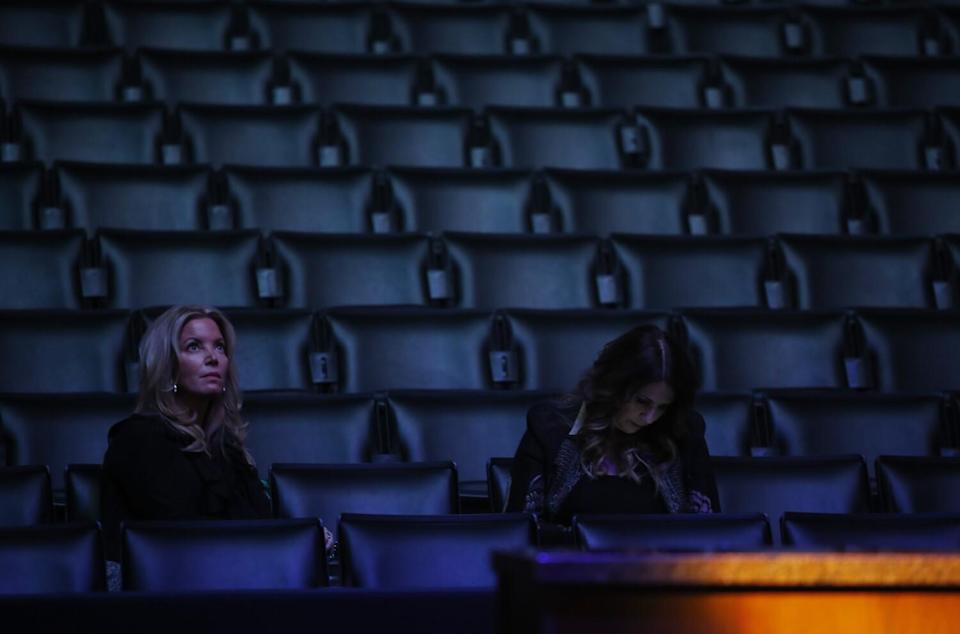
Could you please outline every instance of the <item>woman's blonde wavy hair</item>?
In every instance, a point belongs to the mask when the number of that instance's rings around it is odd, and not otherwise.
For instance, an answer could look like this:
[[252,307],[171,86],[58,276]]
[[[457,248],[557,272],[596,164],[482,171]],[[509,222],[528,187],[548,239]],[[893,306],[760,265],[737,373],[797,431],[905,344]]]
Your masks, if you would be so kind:
[[[581,464],[587,475],[593,478],[606,474],[603,464],[606,458],[613,462],[619,476],[640,482],[646,472],[650,474],[658,491],[662,483],[662,474],[678,456],[678,446],[686,435],[686,418],[691,408],[698,385],[696,374],[686,353],[669,334],[654,325],[636,327],[606,344],[570,398],[586,404],[584,425],[576,437],[581,449]],[[622,433],[613,423],[614,416],[643,386],[660,381],[667,383],[674,391],[674,401],[657,421],[633,434]]]
[[186,305],[169,308],[149,326],[138,347],[141,361],[139,392],[135,412],[159,414],[176,430],[193,439],[183,450],[187,452],[209,452],[207,437],[199,419],[202,413],[195,412],[179,403],[174,390],[179,370],[178,351],[180,334],[187,323],[193,320],[208,318],[216,323],[224,339],[226,356],[230,360],[224,378],[224,392],[214,403],[208,417],[223,427],[223,433],[218,433],[221,452],[227,443],[238,449],[250,465],[255,464],[244,446],[247,424],[241,416],[242,396],[238,384],[234,356],[236,338],[233,326],[220,311],[212,307],[192,305]]

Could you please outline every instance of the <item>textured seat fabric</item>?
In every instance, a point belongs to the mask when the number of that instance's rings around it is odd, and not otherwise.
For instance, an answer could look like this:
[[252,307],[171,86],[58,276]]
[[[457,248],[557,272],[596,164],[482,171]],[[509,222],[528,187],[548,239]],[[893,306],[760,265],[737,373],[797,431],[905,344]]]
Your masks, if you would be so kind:
[[322,526],[317,518],[286,520],[236,520],[164,522],[129,522],[124,525],[122,534],[123,590],[128,591],[251,590],[288,590],[314,588],[327,584]]
[[851,71],[849,62],[840,59],[790,60],[755,58],[727,58],[722,61],[722,73],[724,81],[730,92],[732,104],[738,107],[763,108],[802,107],[811,108],[843,108],[849,105],[850,99],[845,89]]
[[170,107],[182,102],[233,105],[265,105],[270,103],[270,84],[273,73],[273,58],[267,53],[176,51],[149,50],[140,52],[139,57],[141,72],[148,98],[166,102]]
[[759,445],[762,441],[756,429],[753,411],[753,400],[750,394],[731,392],[700,392],[697,396],[694,409],[703,416],[705,423],[705,438],[711,456],[749,456],[753,447]]
[[781,8],[740,8],[725,6],[710,7],[705,5],[685,6],[681,5],[669,7],[667,14],[667,26],[671,51],[675,54],[717,54],[762,57],[781,57],[795,52],[784,35],[784,27],[789,17]]
[[335,55],[298,52],[290,55],[290,77],[303,103],[330,106],[337,103],[345,103],[390,106],[404,106],[415,105],[418,72],[420,64],[416,58],[405,56],[397,56]]
[[65,494],[66,504],[65,509],[66,521],[71,523],[84,522],[92,523],[101,521],[101,464],[67,464],[65,471]]
[[766,517],[762,514],[744,515],[718,514],[675,515],[583,515],[574,517],[574,534],[580,550],[621,550],[625,549],[651,551],[716,551],[723,552],[760,550],[772,544],[771,530]]
[[75,102],[116,102],[120,89],[123,60],[121,50],[93,50],[58,48],[52,49],[0,48],[0,94],[11,100],[33,100]]
[[99,528],[94,524],[78,524],[67,526],[57,526],[0,528],[0,570],[5,571],[0,577],[0,594],[40,594],[97,592],[106,590],[104,562]]
[[650,39],[646,12],[639,7],[621,6],[587,6],[539,4],[528,8],[530,31],[540,52],[558,55],[587,54],[618,55],[644,55],[652,52],[653,44]]
[[881,456],[876,463],[878,483],[881,497],[886,511],[900,513],[960,512],[960,459],[953,457]]
[[960,215],[954,211],[960,206],[960,186],[951,173],[871,172],[866,172],[861,175],[869,217],[877,233],[893,235],[928,235],[942,233],[960,233]]
[[185,3],[181,2],[156,2],[146,3],[127,0],[112,0],[105,3],[104,9],[108,38],[115,45],[124,47],[130,50],[149,47],[198,51],[209,50],[223,50],[228,48],[231,22],[231,6],[226,2]]
[[457,500],[457,475],[453,463],[430,462],[402,464],[312,465],[274,464],[271,470],[270,479],[275,514],[279,517],[318,517],[332,531],[343,513],[368,513],[384,515],[439,515],[456,513],[459,507]]
[[83,27],[85,4],[71,0],[63,0],[47,1],[40,3],[33,0],[19,0],[4,3],[0,10],[0,44],[4,45],[40,47],[75,47],[83,43],[84,37]]
[[49,523],[52,518],[52,496],[49,470],[44,466],[33,465],[29,466],[14,466],[0,467],[0,527],[30,526]]
[[700,108],[706,105],[703,87],[706,82],[707,60],[697,57],[628,57],[589,56],[578,56],[576,63],[585,89],[590,96],[590,105],[603,108],[617,108],[628,109],[633,107]]
[[912,515],[890,514],[846,514],[786,513],[782,519],[782,537],[784,545],[800,549],[862,551],[955,551],[960,549],[960,514],[932,514]]
[[83,232],[65,230],[31,233],[0,231],[0,285],[3,289],[0,299],[0,309],[20,309],[41,308],[56,309],[79,308],[81,304],[81,294],[79,270],[84,252]]
[[536,544],[535,527],[532,516],[520,514],[400,517],[348,515],[341,519],[339,531],[344,585],[374,589],[424,589],[493,587],[497,581],[491,563],[491,553],[496,550],[522,549]]
[[0,165],[0,228],[4,231],[17,231],[34,229],[38,225],[35,211],[41,196],[40,188],[43,175],[42,165],[34,163]]
[[371,17],[370,5],[364,2],[311,3],[292,2],[253,3],[249,8],[250,25],[258,40],[261,48],[279,51],[300,51],[361,54],[369,52]]

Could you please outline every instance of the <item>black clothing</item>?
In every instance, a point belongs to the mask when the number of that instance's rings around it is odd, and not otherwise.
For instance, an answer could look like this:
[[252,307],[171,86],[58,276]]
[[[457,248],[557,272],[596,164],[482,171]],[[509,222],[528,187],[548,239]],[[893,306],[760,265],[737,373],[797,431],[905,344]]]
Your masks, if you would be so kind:
[[227,443],[221,451],[219,440],[215,435],[208,452],[184,452],[183,448],[193,439],[176,430],[159,415],[134,414],[111,427],[108,435],[109,443],[104,459],[101,486],[101,505],[107,558],[119,562],[119,524],[125,520],[254,519],[271,517],[270,503],[256,470],[246,463],[240,448]]
[[623,477],[606,475],[595,478],[584,477],[579,479],[559,508],[555,520],[561,524],[570,524],[573,516],[578,513],[603,514],[638,514],[667,513],[668,510],[663,500],[657,493],[653,479],[645,476],[639,484]]

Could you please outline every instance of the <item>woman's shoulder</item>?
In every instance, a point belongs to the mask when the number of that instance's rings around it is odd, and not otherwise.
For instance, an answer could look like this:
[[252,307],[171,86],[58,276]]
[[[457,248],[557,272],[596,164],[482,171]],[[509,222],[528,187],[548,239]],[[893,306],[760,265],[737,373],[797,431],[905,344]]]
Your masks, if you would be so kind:
[[107,435],[110,445],[134,443],[144,440],[155,440],[161,438],[169,438],[175,440],[177,437],[176,433],[161,415],[157,413],[137,412],[112,425]]
[[573,426],[580,408],[580,404],[561,399],[552,399],[538,402],[532,405],[527,411],[527,429],[538,435],[553,435],[557,434],[566,435]]

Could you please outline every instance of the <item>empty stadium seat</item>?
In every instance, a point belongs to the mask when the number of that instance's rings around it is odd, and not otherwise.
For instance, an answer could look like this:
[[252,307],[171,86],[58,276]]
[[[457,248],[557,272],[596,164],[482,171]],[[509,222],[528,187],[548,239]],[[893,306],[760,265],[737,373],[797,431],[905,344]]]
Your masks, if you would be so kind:
[[873,368],[873,387],[885,391],[933,391],[943,389],[955,389],[960,382],[960,360],[953,352],[960,343],[960,334],[956,327],[956,314],[952,311],[889,310],[858,310],[857,320],[863,332],[865,342],[864,357]]
[[550,4],[530,4],[528,8],[529,26],[534,45],[543,53],[561,55],[581,54],[628,55],[644,55],[655,51],[656,45],[652,36],[647,12],[642,7],[626,6],[585,6]]
[[[0,392],[16,393],[95,392],[123,392],[129,387],[125,379],[125,362],[129,356],[128,331],[129,314],[125,311],[97,311],[23,310],[19,311],[0,311],[0,358],[4,359],[0,367]],[[47,462],[24,459],[15,464],[50,464]],[[61,353],[65,350],[70,350],[69,356]]]
[[531,516],[519,514],[442,516],[376,516],[347,514],[342,517],[339,529],[344,585],[371,589],[480,588],[494,587],[496,580],[491,561],[491,553],[495,550],[520,549],[536,545],[535,525]]
[[268,477],[270,466],[275,463],[297,463],[338,464],[368,462],[381,450],[378,439],[380,432],[376,420],[376,401],[368,395],[342,396],[276,392],[246,393],[243,413],[249,424],[246,446],[256,461],[259,472],[264,480]]
[[99,235],[98,242],[105,271],[109,272],[109,288],[104,294],[108,306],[133,308],[188,303],[195,303],[225,307],[255,307],[259,296],[256,271],[262,252],[261,238],[258,233],[241,231],[216,233],[102,230]]
[[937,111],[946,139],[941,142],[942,147],[937,147],[931,148],[931,151],[939,152],[940,157],[946,157],[937,164],[949,166],[951,165],[950,161],[956,157],[955,155],[951,156],[950,152],[951,148],[955,154],[960,146],[960,108],[944,107]]
[[0,94],[11,100],[38,100],[74,102],[116,102],[121,95],[123,63],[122,52],[114,49],[94,50],[58,48],[52,49],[0,48]]
[[490,503],[490,508],[492,512],[504,512],[509,496],[513,458],[491,458],[487,464],[487,486]]
[[69,0],[45,0],[41,3],[34,0],[15,0],[3,3],[0,9],[0,44],[16,46],[47,47],[76,47],[85,43],[84,23],[86,3]]
[[265,233],[276,231],[297,231],[319,233],[365,233],[370,230],[371,220],[368,213],[373,185],[370,171],[362,168],[332,168],[323,170],[286,168],[245,167],[231,166],[223,171],[230,208],[235,216],[237,227],[245,229],[258,229]]
[[749,7],[711,6],[700,4],[691,7],[680,4],[668,7],[666,14],[666,28],[670,50],[675,54],[711,54],[740,55],[760,57],[783,57],[803,51],[807,45],[802,27],[796,17],[779,7]]
[[42,199],[41,187],[43,176],[43,168],[41,164],[0,164],[0,230],[7,231],[12,230],[17,231],[35,229],[42,219],[42,215],[38,213]]
[[340,391],[350,393],[392,389],[485,389],[492,386],[493,378],[489,364],[491,320],[488,313],[475,311],[438,311],[397,308],[372,308],[329,311],[325,316],[331,338],[329,344],[336,347],[336,355],[330,347],[326,382],[337,385]]
[[6,528],[0,529],[0,568],[5,572],[0,577],[0,594],[40,594],[101,592],[106,590],[105,570],[99,528],[94,524],[81,524],[66,526],[41,526]]
[[190,160],[198,163],[254,165],[264,167],[309,167],[318,163],[316,153],[320,114],[317,109],[307,106],[292,106],[281,108],[246,106],[219,106],[198,105],[180,107],[179,114],[185,136],[186,154]]
[[467,308],[495,309],[501,307],[532,308],[589,308],[616,302],[616,298],[602,295],[597,264],[598,243],[595,238],[584,236],[527,236],[480,234],[446,234],[443,239],[456,281],[456,305]]
[[7,465],[49,465],[52,488],[59,500],[65,488],[64,474],[67,466],[75,463],[100,464],[107,447],[107,433],[111,426],[130,415],[134,406],[134,397],[125,395],[89,394],[47,394],[27,396],[6,395],[0,398],[0,428],[8,440],[6,448]]
[[764,278],[767,274],[768,246],[765,239],[714,237],[651,237],[614,235],[612,241],[624,294],[623,302],[627,307],[637,309],[668,309],[678,307],[761,307],[769,304],[764,292]]
[[637,152],[640,164],[650,169],[684,170],[709,169],[760,170],[783,167],[770,147],[772,116],[770,112],[741,110],[701,112],[696,110],[642,109],[636,112],[638,143]]
[[893,235],[927,235],[941,233],[960,233],[960,213],[955,212],[960,206],[960,188],[953,173],[881,172],[865,172],[861,176],[869,216],[876,228],[877,233]]
[[960,75],[960,61],[956,57],[936,58],[892,57],[874,57],[864,60],[865,72],[872,81],[876,95],[877,106],[892,108],[931,108],[941,106],[960,106],[960,91],[957,86]]
[[851,66],[849,61],[834,58],[804,59],[725,58],[721,63],[723,80],[729,91],[732,105],[737,107],[764,108],[800,107],[817,108],[841,108],[857,105],[869,105],[869,93],[854,92],[848,85],[851,79]]
[[392,30],[391,43],[400,51],[422,54],[451,53],[470,55],[492,55],[510,52],[512,19],[509,7],[492,4],[485,4],[450,6],[414,2],[391,4],[388,9]]
[[512,341],[510,361],[515,364],[516,382],[520,389],[552,390],[563,393],[571,391],[591,366],[605,344],[639,325],[653,324],[664,330],[670,330],[671,322],[668,313],[628,311],[532,311],[511,310],[504,313]]
[[531,216],[531,183],[529,172],[510,170],[488,170],[421,168],[391,168],[389,175],[393,203],[392,216],[387,216],[386,227],[394,226],[404,231],[435,232],[452,231],[488,233],[526,233],[532,230],[538,232],[537,219]]
[[349,103],[391,106],[417,105],[418,88],[430,88],[418,84],[420,63],[416,58],[405,56],[334,55],[299,52],[289,55],[290,78],[303,103],[329,106],[339,103]]
[[748,390],[761,387],[847,387],[848,381],[845,370],[845,356],[849,351],[847,336],[847,323],[843,315],[838,313],[776,312],[737,310],[689,310],[682,315],[694,358],[698,361],[701,371],[703,389],[716,391],[731,390]]
[[938,26],[936,18],[926,9],[912,7],[810,6],[804,8],[804,13],[810,21],[811,53],[815,55],[832,55],[850,57],[862,55],[893,55],[913,57],[946,53],[947,43]]
[[307,3],[291,1],[285,2],[254,3],[249,9],[250,24],[261,48],[282,52],[289,50],[331,53],[367,53],[377,40],[371,30],[371,16],[370,5],[365,2]]
[[0,309],[54,308],[80,308],[82,293],[80,270],[85,249],[83,235],[81,231],[61,230],[31,233],[0,231],[0,285],[4,289],[0,299]]
[[126,522],[122,532],[123,590],[130,591],[250,590],[257,589],[287,590],[312,588],[327,585],[323,531],[316,518],[292,520],[242,520],[159,522]]
[[92,523],[101,521],[100,486],[101,464],[68,464],[65,469],[65,518],[68,523],[87,522]]
[[0,527],[29,526],[49,523],[52,518],[52,495],[49,469],[45,466],[31,465],[29,466],[0,466]]
[[393,165],[429,167],[463,167],[469,165],[467,143],[471,114],[469,110],[454,108],[438,108],[434,109],[366,106],[339,106],[335,111],[336,121],[345,146],[345,164],[386,166]]
[[790,283],[795,289],[795,306],[801,309],[833,309],[853,306],[931,308],[936,306],[933,284],[935,255],[932,241],[922,238],[890,238],[831,236],[794,236],[779,236],[778,241]]
[[244,47],[241,41],[233,41],[232,10],[228,2],[215,1],[198,3],[167,1],[145,3],[132,0],[108,0],[104,5],[107,33],[110,43],[132,50],[149,47],[199,51],[204,50],[221,50]]
[[544,178],[551,205],[550,210],[538,209],[536,213],[552,213],[547,218],[563,232],[602,235],[619,233],[677,235],[687,233],[687,218],[688,176],[684,173],[642,173],[621,171],[562,170],[546,170]]
[[231,105],[263,105],[272,103],[273,98],[271,82],[274,70],[274,61],[269,53],[216,52],[147,50],[139,52],[138,58],[141,76],[145,86],[146,98],[165,102],[171,108],[182,102]]
[[151,164],[160,162],[164,115],[162,107],[156,105],[72,103],[38,102],[31,103],[21,102],[13,114],[15,126],[20,130],[19,144],[20,160],[35,160],[50,163],[57,160],[82,161],[97,163]]
[[798,513],[784,513],[781,526],[783,544],[797,549],[863,551],[955,551],[960,549],[960,514],[928,514],[920,515],[876,514]]
[[708,171],[703,174],[703,184],[708,206],[704,213],[707,232],[734,235],[770,235],[776,233],[836,234],[845,232],[848,224],[846,209],[846,177],[843,173],[820,172],[764,172],[742,171]]
[[643,57],[579,56],[575,61],[585,89],[590,98],[590,105],[605,108],[661,107],[682,108],[721,107],[723,101],[708,100],[708,61],[697,57]]
[[315,464],[274,464],[270,471],[271,495],[277,517],[318,517],[333,531],[343,513],[370,513],[382,515],[435,515],[456,513],[459,507],[457,499],[457,474],[455,466],[450,462],[329,465]]
[[101,165],[63,162],[57,164],[55,170],[59,189],[60,209],[65,224],[84,229],[90,237],[100,229],[171,230],[200,230],[210,227],[213,220],[210,211],[211,202],[208,186],[211,175],[207,168],[198,166]]
[[711,456],[749,456],[755,448],[761,445],[766,439],[758,428],[753,412],[754,404],[752,396],[746,393],[726,392],[701,392],[697,394],[694,408],[705,420],[705,438]]
[[880,496],[886,511],[896,513],[919,513],[960,512],[960,460],[954,457],[880,456],[876,463],[876,467]]
[[499,163],[505,167],[532,169],[547,167],[582,169],[619,169],[633,160],[620,140],[620,129],[626,124],[622,112],[618,110],[519,108],[492,107],[487,110],[494,152],[499,158]]
[[573,528],[578,547],[584,551],[602,550],[683,551],[717,551],[721,552],[762,550],[772,544],[771,529],[766,517],[761,514],[738,515],[726,514],[681,514],[677,515],[580,515],[573,518]]
[[452,105],[470,107],[477,111],[490,106],[550,107],[564,105],[563,99],[572,100],[572,105],[582,105],[576,101],[581,98],[574,86],[565,86],[564,64],[560,58],[550,56],[540,57],[496,57],[444,56],[433,59],[433,72],[442,102]]
[[312,386],[310,370],[310,354],[315,346],[315,322],[312,313],[300,310],[281,310],[256,309],[252,310],[230,310],[227,315],[234,327],[237,337],[237,342],[233,360],[237,374],[241,390],[264,390],[305,389]]

